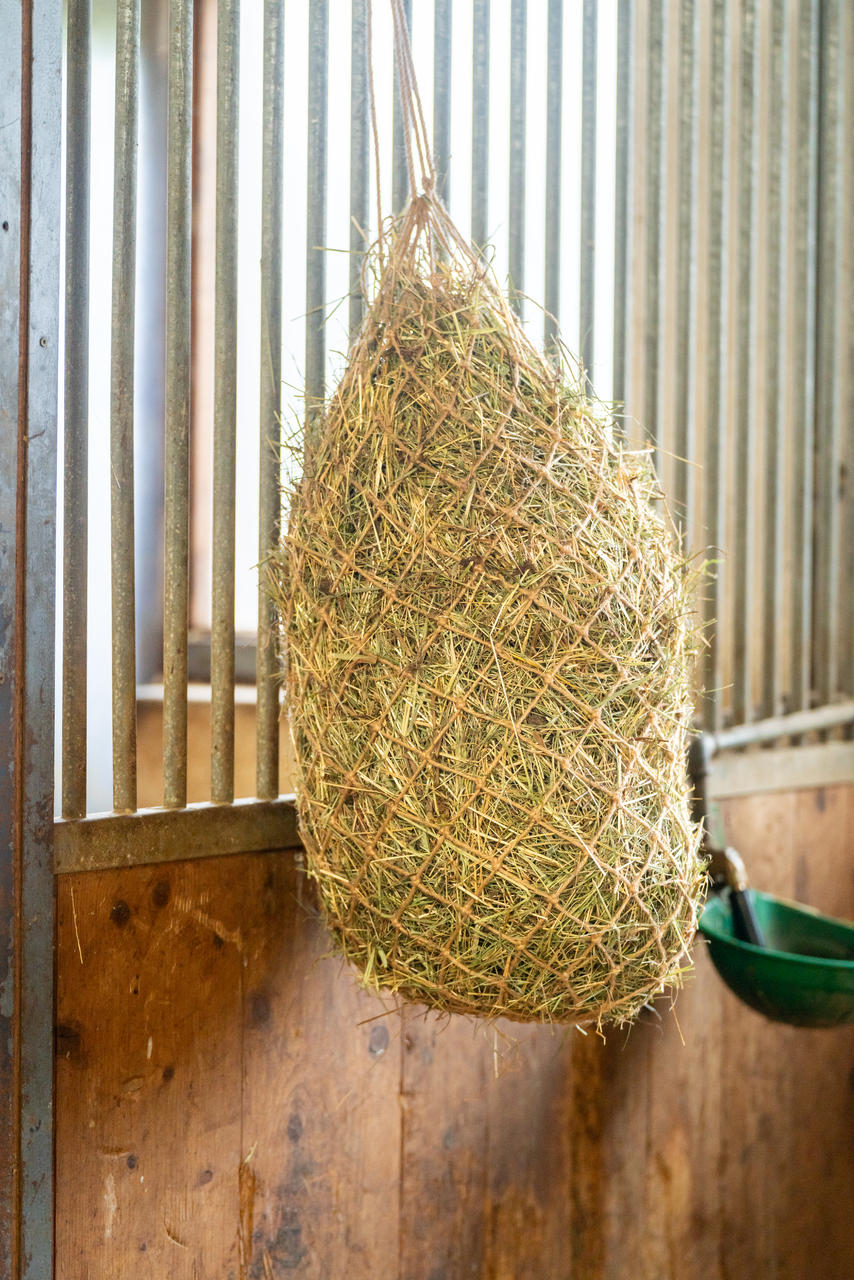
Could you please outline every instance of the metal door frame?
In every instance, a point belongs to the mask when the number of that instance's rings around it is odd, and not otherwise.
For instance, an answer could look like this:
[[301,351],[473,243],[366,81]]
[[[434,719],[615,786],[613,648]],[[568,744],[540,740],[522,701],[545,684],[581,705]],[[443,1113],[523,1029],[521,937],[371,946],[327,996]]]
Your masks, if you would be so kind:
[[42,1280],[53,1274],[53,1024],[54,986],[53,759],[56,462],[59,317],[62,0],[0,0],[0,313],[0,743],[0,1077],[0,1278]]

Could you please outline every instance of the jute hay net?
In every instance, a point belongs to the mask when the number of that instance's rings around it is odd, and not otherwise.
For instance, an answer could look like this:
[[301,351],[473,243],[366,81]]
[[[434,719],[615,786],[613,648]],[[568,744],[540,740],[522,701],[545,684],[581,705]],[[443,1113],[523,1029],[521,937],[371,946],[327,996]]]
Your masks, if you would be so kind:
[[303,477],[290,497],[289,523],[270,564],[281,613],[302,838],[329,927],[366,983],[447,1011],[525,1021],[626,1022],[655,994],[678,981],[695,928],[701,869],[685,784],[685,739],[689,716],[689,583],[646,455],[621,450],[604,410],[534,350],[480,258],[459,236],[428,184],[409,205],[383,260],[373,303],[341,381],[306,445]]

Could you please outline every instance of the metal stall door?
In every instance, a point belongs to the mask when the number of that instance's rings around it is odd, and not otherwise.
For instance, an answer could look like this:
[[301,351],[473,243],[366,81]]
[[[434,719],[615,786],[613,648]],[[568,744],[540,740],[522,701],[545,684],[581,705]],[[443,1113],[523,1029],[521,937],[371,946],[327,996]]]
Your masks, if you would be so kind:
[[[361,324],[360,267],[378,196],[369,149],[369,2],[118,0],[113,4],[54,0],[0,0],[0,558],[0,685],[3,963],[0,1062],[0,1276],[48,1277],[52,1258],[52,1142],[53,874],[298,846],[292,800],[281,792],[275,615],[262,583],[252,621],[236,621],[236,515],[248,429],[257,459],[254,558],[263,561],[280,519],[280,445],[293,401],[320,399],[336,367],[327,317],[343,292],[349,334]],[[626,405],[625,439],[654,448],[671,509],[691,551],[717,562],[697,605],[708,643],[702,659],[703,725],[713,731],[852,696],[852,515],[844,480],[852,465],[852,169],[844,163],[854,140],[854,17],[843,0],[585,0],[577,5],[408,0],[422,82],[432,82],[433,143],[443,196],[477,245],[494,242],[496,267],[537,342],[553,344],[558,323],[603,397]],[[381,39],[386,7],[374,4],[375,91],[389,109],[389,175],[379,180],[384,208],[398,212],[408,195],[401,115]],[[162,790],[157,803],[139,808],[137,731],[143,685],[162,703]],[[235,711],[246,654],[254,652],[255,795],[235,797]],[[210,688],[210,799],[188,804],[188,715],[197,685]],[[95,184],[98,23],[110,25],[111,200]],[[251,273],[258,285],[254,408],[239,408],[239,289]],[[253,94],[259,110],[257,197],[241,204],[240,120]],[[53,826],[54,607],[61,594],[61,815]],[[104,720],[112,798],[92,810],[87,763]],[[108,697],[93,702],[91,649],[100,629],[110,634]],[[92,371],[104,370],[104,487],[92,485],[97,419]],[[108,545],[108,611],[99,622],[89,591],[98,544]],[[293,125],[286,119],[286,54],[303,66],[305,99]],[[57,381],[61,381],[61,574],[55,583]],[[241,33],[257,17],[258,80],[241,84]],[[91,314],[108,299],[108,321],[93,355]],[[257,228],[257,256],[239,256],[241,227]],[[90,253],[110,245],[102,289]],[[109,533],[93,533],[109,495]],[[202,468],[193,441],[209,440]],[[348,253],[338,274],[330,248]]]

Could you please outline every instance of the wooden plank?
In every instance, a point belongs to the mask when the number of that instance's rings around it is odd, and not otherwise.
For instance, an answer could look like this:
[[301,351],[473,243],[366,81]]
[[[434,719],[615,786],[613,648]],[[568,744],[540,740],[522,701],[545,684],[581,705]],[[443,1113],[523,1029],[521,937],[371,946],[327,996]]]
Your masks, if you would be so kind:
[[720,1224],[723,1220],[719,1184],[722,1130],[727,1121],[722,1114],[721,1039],[723,991],[702,943],[694,949],[696,967],[672,1008],[666,998],[655,1003],[660,1023],[647,1016],[646,1024],[637,1031],[648,1039],[646,1070],[648,1120],[644,1189],[646,1208],[644,1216],[644,1274],[651,1277],[704,1277],[710,1280],[718,1274]]
[[645,1277],[649,1274],[644,1265],[647,1214],[646,1197],[648,1122],[648,1084],[650,1065],[650,1039],[642,1023],[627,1031],[611,1031],[608,1036],[603,1057],[601,1106],[607,1118],[607,1129],[603,1131],[601,1159],[603,1258],[603,1276],[608,1280],[620,1280],[629,1264],[632,1276]]
[[238,1276],[236,1216],[241,1137],[241,987],[246,945],[240,859],[226,859],[62,877],[58,882],[57,1179],[57,1275],[60,1280],[110,1280],[121,1275],[178,1280]]
[[457,1017],[443,1018],[414,1006],[402,1013],[403,1054],[401,1071],[402,1147],[400,1178],[400,1280],[436,1280],[440,1277],[478,1278],[484,1253],[484,1208],[487,1197],[488,1108],[489,1070],[495,1045],[492,1034],[476,1023]]
[[[723,1275],[766,1275],[776,1280],[782,1256],[778,1205],[785,1203],[790,1193],[788,1181],[795,1171],[780,1166],[780,1142],[788,1127],[786,1116],[787,1095],[791,1082],[791,1055],[800,1031],[772,1023],[740,1004],[730,992],[724,991],[724,1014],[721,1025],[722,1113],[721,1169],[719,1180],[722,1208],[727,1220],[720,1239]],[[789,897],[793,889],[793,827],[796,803],[793,795],[769,795],[729,802],[725,815],[728,841],[742,853],[752,884]]]
[[[832,1031],[793,1032],[787,1066],[789,1089],[778,1105],[785,1106],[785,1169],[790,1172],[787,1198],[780,1202],[781,1277],[791,1280],[808,1275],[826,1275],[829,1280],[847,1280],[854,1272],[854,1219],[849,1211],[854,1199],[854,1148],[849,1138],[854,1129],[854,1027]],[[827,913],[854,919],[854,879],[851,874],[851,825],[854,814],[854,789],[835,787],[798,795],[795,802],[792,896]]]
[[[482,1036],[487,1108],[486,1197],[484,1221],[484,1255],[480,1275],[509,1280],[540,1280],[544,1275],[559,1280],[580,1275],[595,1278],[575,1249],[576,1210],[590,1204],[586,1164],[583,1172],[574,1166],[576,1152],[589,1150],[578,1131],[596,1116],[576,1108],[576,1056],[581,1036],[572,1029],[499,1023],[492,1031],[494,1056],[491,1063],[489,1039]],[[595,1216],[585,1223],[592,1242],[596,1234]]]
[[496,1280],[537,1280],[546,1275],[557,1280],[579,1273],[594,1278],[593,1273],[573,1269],[574,1139],[572,1055],[577,1033],[564,1029],[499,1022],[492,1026],[408,1008],[403,1015],[404,1045],[402,1076],[403,1118],[401,1188],[401,1280],[436,1280],[440,1277],[490,1277]]
[[331,940],[317,914],[313,893],[290,855],[248,858],[242,866],[242,892],[256,922],[246,949],[244,1012],[242,1162],[244,1180],[242,1230],[248,1277],[266,1280],[298,1274],[319,1278],[397,1275],[400,1142],[400,1016],[382,1016],[386,1005],[360,988],[354,971],[330,954]]

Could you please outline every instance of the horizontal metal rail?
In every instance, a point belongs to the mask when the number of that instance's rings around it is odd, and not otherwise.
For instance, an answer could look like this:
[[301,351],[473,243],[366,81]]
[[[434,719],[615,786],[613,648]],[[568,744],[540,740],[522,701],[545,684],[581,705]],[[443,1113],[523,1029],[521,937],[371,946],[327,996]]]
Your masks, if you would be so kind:
[[854,702],[846,702],[812,710],[801,711],[733,727],[702,736],[709,757],[722,751],[769,743],[788,737],[800,737],[810,733],[827,731],[854,723]]
[[284,796],[272,801],[238,800],[226,805],[191,804],[182,809],[151,808],[138,810],[135,814],[96,814],[80,820],[60,820],[54,824],[55,871],[59,874],[178,861],[241,853],[300,848],[294,796]]

